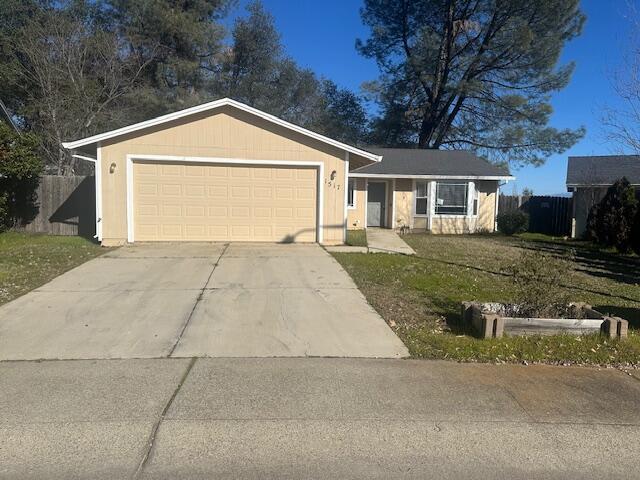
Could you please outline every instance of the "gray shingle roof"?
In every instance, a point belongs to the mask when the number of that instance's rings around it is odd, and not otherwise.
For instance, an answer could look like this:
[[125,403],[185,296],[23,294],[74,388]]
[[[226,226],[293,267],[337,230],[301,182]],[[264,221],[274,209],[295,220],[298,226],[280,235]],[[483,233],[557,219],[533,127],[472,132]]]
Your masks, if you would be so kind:
[[382,148],[368,147],[367,151],[384,156],[382,161],[356,169],[351,173],[366,174],[405,175],[461,176],[496,177],[510,176],[508,170],[494,165],[470,152],[463,151],[390,148]]
[[566,182],[568,186],[581,185],[611,185],[617,180],[624,176],[633,184],[640,185],[640,156],[636,155],[612,155],[608,156],[582,156],[568,157],[567,178]]

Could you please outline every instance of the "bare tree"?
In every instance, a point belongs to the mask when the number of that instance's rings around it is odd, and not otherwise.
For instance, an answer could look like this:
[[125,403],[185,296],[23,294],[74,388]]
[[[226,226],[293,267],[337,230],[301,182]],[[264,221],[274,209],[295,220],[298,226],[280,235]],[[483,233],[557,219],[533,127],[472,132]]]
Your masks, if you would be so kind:
[[53,22],[49,16],[34,20],[12,40],[12,46],[17,55],[24,87],[27,91],[28,105],[33,130],[40,135],[45,153],[47,170],[60,175],[70,175],[76,172],[75,160],[61,146],[61,142],[93,134],[103,126],[121,123],[129,112],[123,99],[134,91],[147,62],[137,62],[138,57],[128,54],[126,45],[113,33],[98,29],[83,15],[65,12],[59,14]]
[[631,37],[628,42],[629,50],[622,63],[621,67],[615,69],[611,79],[615,93],[620,101],[617,105],[608,105],[603,108],[602,120],[607,140],[617,143],[621,146],[620,150],[627,150],[635,154],[640,154],[640,16],[635,5],[628,3],[628,17],[631,24]]

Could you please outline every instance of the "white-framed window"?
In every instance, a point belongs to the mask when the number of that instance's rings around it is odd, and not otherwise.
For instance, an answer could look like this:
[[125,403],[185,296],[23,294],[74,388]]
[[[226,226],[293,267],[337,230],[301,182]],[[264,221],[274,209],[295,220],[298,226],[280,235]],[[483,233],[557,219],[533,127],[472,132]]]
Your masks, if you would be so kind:
[[473,199],[473,208],[472,212],[473,216],[477,216],[478,215],[479,205],[479,194],[478,189],[477,189],[474,184],[473,193],[472,191]]
[[467,215],[468,209],[468,198],[469,182],[451,181],[436,181],[435,210],[435,215]]
[[349,209],[355,209],[356,207],[356,179],[349,179],[348,182],[347,201],[347,205]]
[[428,215],[428,181],[416,181],[415,210],[415,215]]

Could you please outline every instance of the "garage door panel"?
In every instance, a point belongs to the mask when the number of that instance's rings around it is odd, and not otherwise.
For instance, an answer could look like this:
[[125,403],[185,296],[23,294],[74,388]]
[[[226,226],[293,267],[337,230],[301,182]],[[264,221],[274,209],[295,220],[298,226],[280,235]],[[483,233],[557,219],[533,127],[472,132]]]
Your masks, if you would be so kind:
[[317,169],[313,168],[298,168],[258,166],[183,164],[162,165],[136,162],[134,166],[134,239],[138,241],[177,241],[181,240],[236,241],[287,241],[312,242],[316,240]]

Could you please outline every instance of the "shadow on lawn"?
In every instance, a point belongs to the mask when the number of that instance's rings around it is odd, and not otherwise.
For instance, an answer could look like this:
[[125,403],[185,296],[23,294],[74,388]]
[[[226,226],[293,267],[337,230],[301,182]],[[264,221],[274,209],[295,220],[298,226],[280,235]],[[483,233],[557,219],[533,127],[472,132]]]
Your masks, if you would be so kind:
[[629,322],[629,326],[636,329],[640,329],[640,308],[625,307],[621,307],[608,305],[597,305],[592,308],[606,315],[608,314],[622,318]]
[[[438,258],[416,255],[414,258],[438,263],[453,266],[469,269],[484,273],[506,277],[510,277],[511,275],[507,273],[499,271],[491,270],[472,265],[462,263],[443,260]],[[606,297],[619,299],[632,302],[640,302],[640,298],[627,297],[626,295],[613,294],[608,291],[601,290],[597,290],[569,284],[560,284],[559,286],[570,289],[598,295]],[[537,249],[523,245],[519,246],[524,249],[536,250]],[[630,283],[640,283],[640,279],[637,274],[635,275],[636,281]],[[586,273],[593,275],[594,271],[586,271]],[[620,281],[608,276],[605,278],[610,278],[616,281]],[[578,271],[583,271],[579,269],[575,269]]]
[[574,253],[574,261],[578,266],[576,270],[595,277],[611,279],[617,282],[629,284],[635,284],[640,283],[640,259],[632,257],[623,256],[587,248],[582,246],[566,245],[555,243],[539,241],[530,241],[517,246],[523,249],[539,251],[561,257],[566,255],[570,252]]

